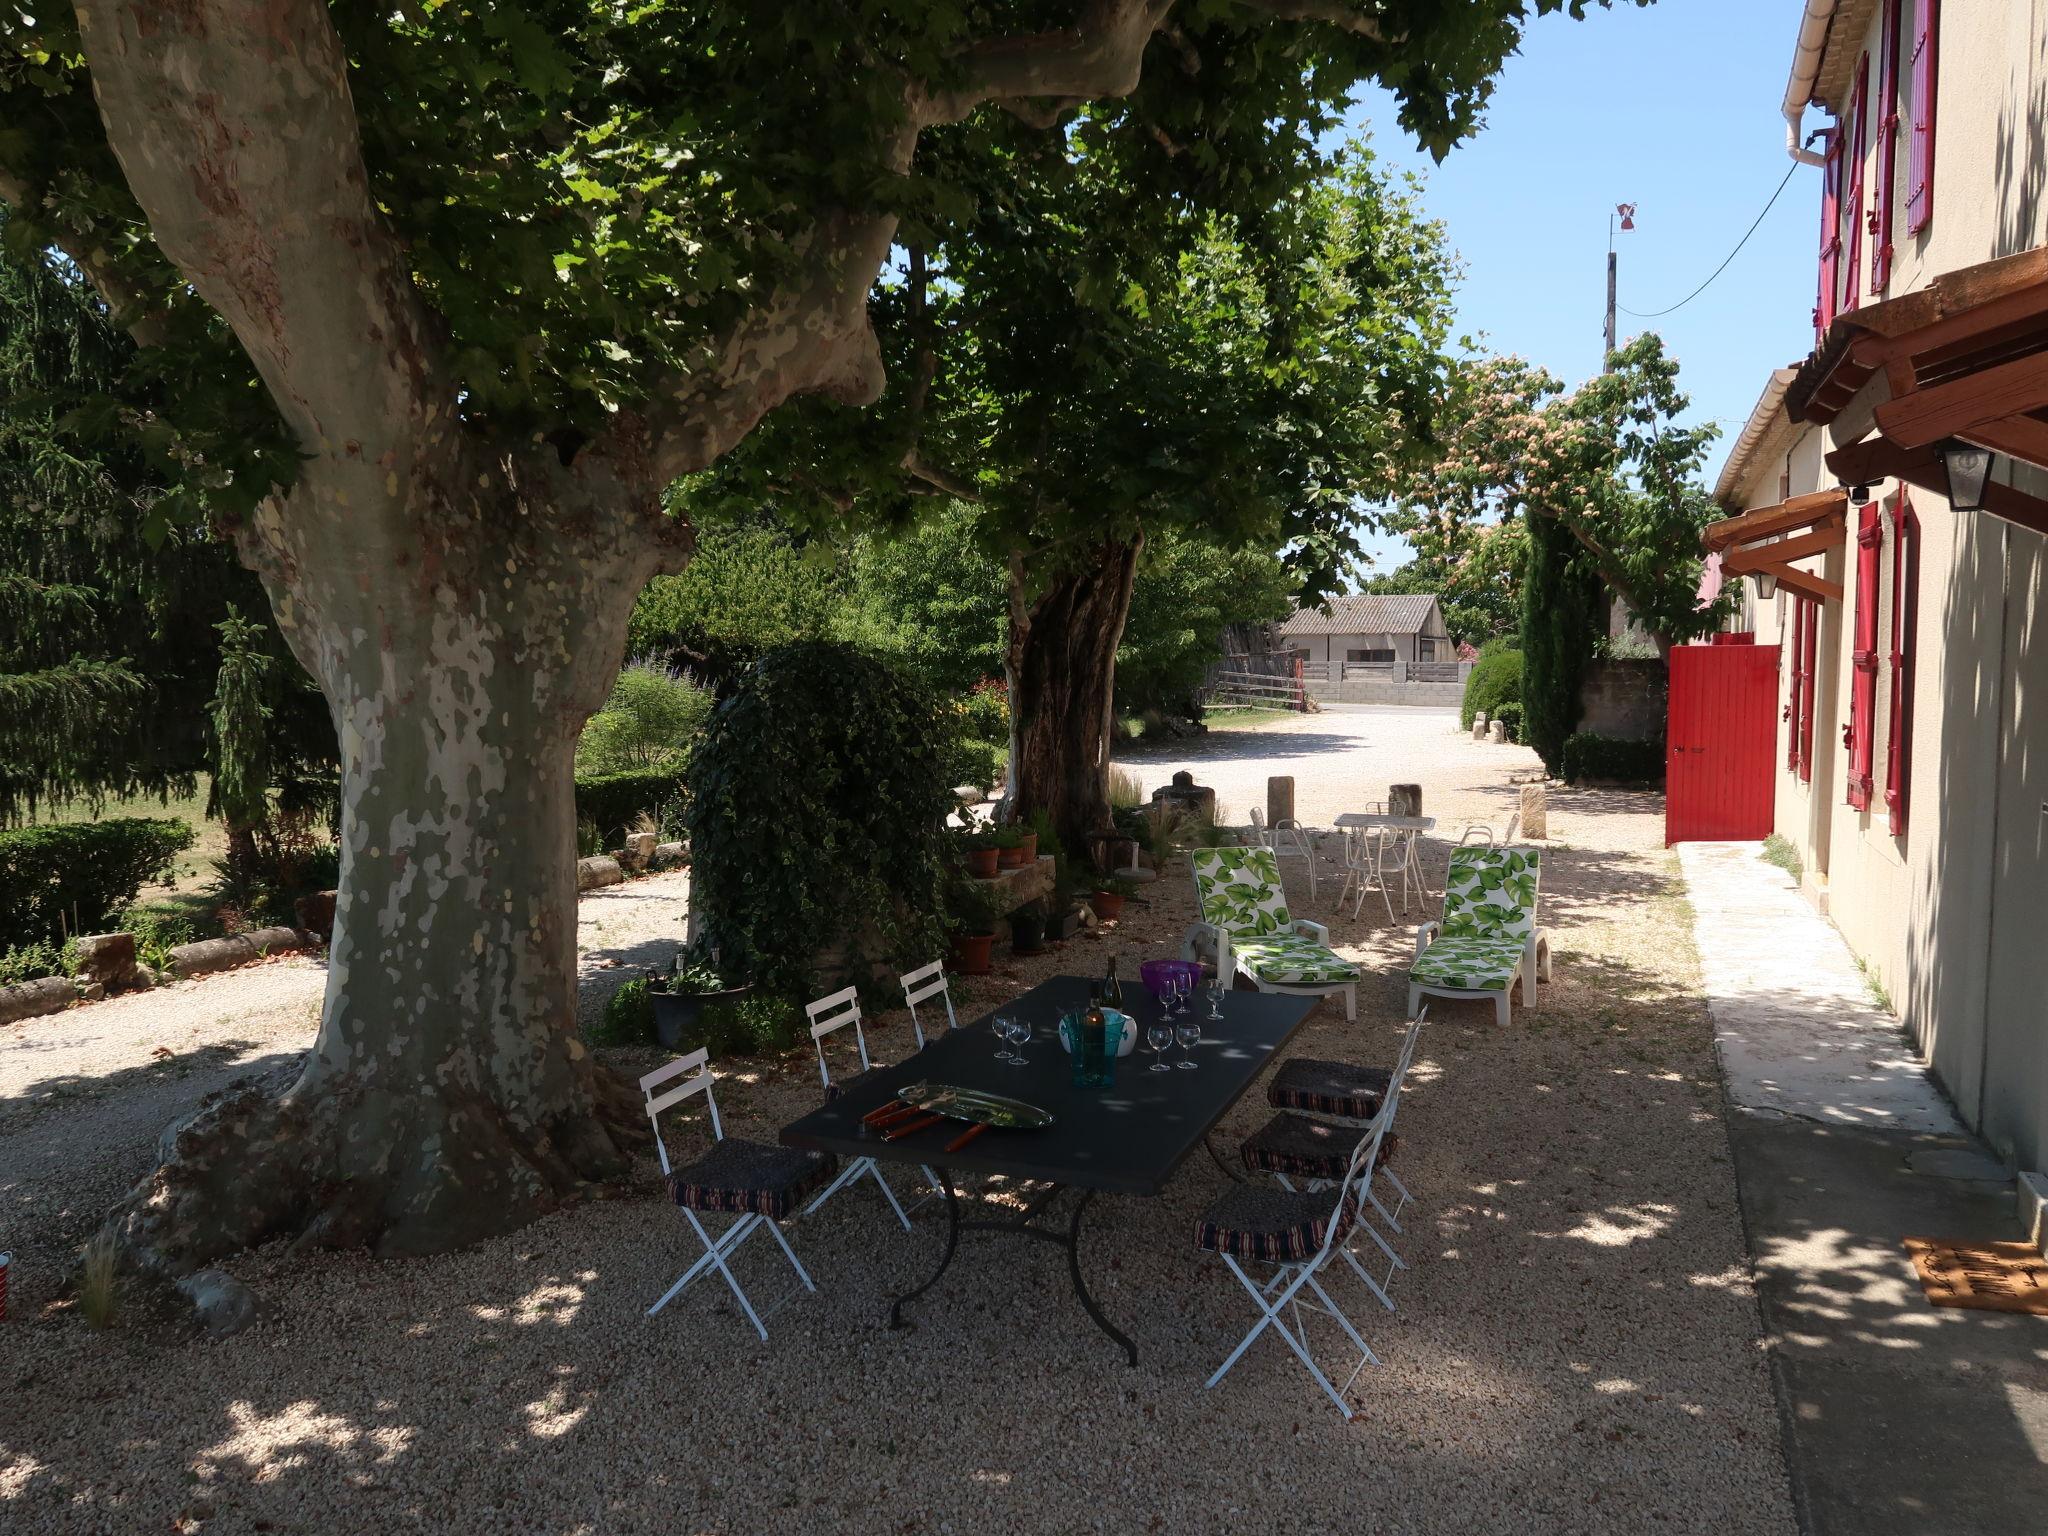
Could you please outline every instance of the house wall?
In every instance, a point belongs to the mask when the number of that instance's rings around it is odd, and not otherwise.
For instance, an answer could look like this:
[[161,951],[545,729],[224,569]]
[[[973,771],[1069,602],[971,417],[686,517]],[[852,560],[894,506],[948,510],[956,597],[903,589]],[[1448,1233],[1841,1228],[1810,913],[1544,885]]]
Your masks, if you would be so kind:
[[1432,660],[1451,661],[1456,659],[1438,623],[1436,636],[1420,636],[1413,634],[1283,635],[1283,642],[1289,649],[1305,651],[1309,662],[1343,662],[1350,650],[1393,650],[1395,661],[1410,662],[1418,660],[1419,638],[1434,638],[1437,642]]
[[1584,732],[1628,740],[1652,740],[1665,735],[1668,709],[1668,670],[1662,659],[1597,658],[1588,665],[1580,690],[1581,716],[1577,729]]

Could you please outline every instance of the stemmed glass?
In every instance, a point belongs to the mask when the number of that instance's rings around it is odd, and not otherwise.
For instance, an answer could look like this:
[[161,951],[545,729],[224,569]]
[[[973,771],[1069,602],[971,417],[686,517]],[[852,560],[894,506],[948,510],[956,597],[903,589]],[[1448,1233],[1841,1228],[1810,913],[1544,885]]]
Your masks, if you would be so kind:
[[1173,1001],[1170,1012],[1175,1015],[1185,1015],[1188,1007],[1187,1001],[1193,980],[1185,970],[1174,972],[1170,982],[1170,991]]
[[1012,1036],[1012,1019],[1008,1013],[997,1013],[991,1018],[990,1027],[998,1042],[997,1050],[994,1055],[995,1060],[1008,1062],[1017,1059],[1002,1044]]
[[1199,1017],[1190,1012],[1178,1019],[1175,1026],[1175,1037],[1183,1052],[1183,1058],[1176,1064],[1179,1069],[1192,1070],[1196,1065],[1188,1055],[1201,1040],[1201,1022]]
[[1173,1025],[1162,1018],[1151,1023],[1147,1030],[1147,1042],[1154,1054],[1155,1060],[1149,1071],[1159,1072],[1171,1070],[1163,1058],[1163,1052],[1173,1044],[1174,1032]]
[[1210,986],[1211,1010],[1208,1018],[1219,1023],[1223,1019],[1222,1001],[1226,988],[1223,978],[1219,975],[1212,979]]
[[1027,1060],[1021,1053],[1021,1047],[1030,1041],[1033,1031],[1032,1021],[1028,1015],[1018,1014],[1010,1018],[1008,1033],[1019,1049],[1011,1053],[1008,1058],[1012,1065],[1027,1065]]

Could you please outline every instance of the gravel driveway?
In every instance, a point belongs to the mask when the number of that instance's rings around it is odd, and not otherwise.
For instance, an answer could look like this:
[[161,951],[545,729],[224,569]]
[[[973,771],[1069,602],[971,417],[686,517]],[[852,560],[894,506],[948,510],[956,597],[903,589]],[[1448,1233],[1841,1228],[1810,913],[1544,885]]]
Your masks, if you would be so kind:
[[[905,1235],[870,1190],[843,1194],[791,1237],[820,1286],[773,1317],[763,1346],[711,1281],[647,1322],[640,1313],[694,1255],[648,1167],[632,1197],[561,1213],[508,1238],[430,1262],[256,1252],[234,1268],[277,1307],[277,1318],[219,1345],[87,1328],[30,1300],[3,1329],[9,1374],[0,1389],[0,1522],[10,1530],[694,1532],[1791,1532],[1793,1525],[1686,914],[1653,796],[1559,792],[1543,883],[1558,979],[1503,1033],[1480,1007],[1439,1004],[1402,1117],[1401,1170],[1415,1194],[1391,1316],[1354,1288],[1343,1294],[1386,1364],[1359,1377],[1346,1424],[1277,1341],[1263,1339],[1215,1392],[1200,1385],[1254,1319],[1245,1296],[1190,1240],[1223,1176],[1198,1157],[1158,1201],[1099,1198],[1082,1258],[1099,1299],[1141,1351],[1132,1370],[1074,1305],[1057,1251],[973,1235],[907,1334],[886,1331],[886,1299],[935,1265],[944,1226],[926,1209]],[[241,1063],[304,1046],[319,976],[306,962],[284,962],[140,1001],[79,1011],[38,1066],[16,1036],[0,1037],[0,1193],[12,1231],[26,1218],[44,1262],[144,1160],[163,1108]],[[1503,821],[1521,751],[1460,742],[1442,715],[1331,714],[1132,760],[1151,786],[1185,761],[1242,817],[1269,771],[1294,771],[1307,820],[1416,779],[1434,815]],[[1331,888],[1311,910],[1368,969],[1357,1026],[1321,1007],[1297,1048],[1368,1062],[1392,1058],[1411,928],[1330,914]],[[1173,870],[1119,928],[956,986],[963,1022],[1041,976],[1167,953],[1192,915],[1185,870]],[[729,1130],[761,1138],[817,1101],[815,1066],[795,1055],[786,1063],[740,1063],[719,1085]],[[627,951],[674,927],[667,912],[598,908],[605,948]],[[737,1261],[758,1303],[780,1295],[788,1275],[765,1242]],[[219,1055],[172,1084],[146,1058],[174,1016],[181,1056]],[[881,1060],[908,1050],[908,1026],[891,1014],[870,1033]],[[1231,1115],[1230,1136],[1263,1123],[1262,1087]],[[620,898],[664,905],[645,881]]]

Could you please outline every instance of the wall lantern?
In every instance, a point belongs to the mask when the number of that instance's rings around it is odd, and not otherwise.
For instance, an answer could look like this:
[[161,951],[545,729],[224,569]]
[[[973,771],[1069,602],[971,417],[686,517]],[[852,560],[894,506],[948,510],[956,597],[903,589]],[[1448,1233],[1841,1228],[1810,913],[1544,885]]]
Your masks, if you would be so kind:
[[1752,577],[1759,599],[1765,601],[1772,599],[1776,591],[1777,579],[1774,574],[1764,571],[1752,572]]
[[1959,513],[1982,510],[1984,493],[1994,457],[1992,450],[1951,438],[1936,450],[1945,468],[1948,484],[1948,499],[1952,510]]

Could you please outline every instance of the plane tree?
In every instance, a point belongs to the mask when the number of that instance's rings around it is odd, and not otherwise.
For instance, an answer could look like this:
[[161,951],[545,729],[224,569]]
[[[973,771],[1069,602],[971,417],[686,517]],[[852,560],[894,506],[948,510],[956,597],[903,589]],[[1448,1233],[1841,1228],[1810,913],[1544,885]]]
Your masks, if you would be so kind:
[[507,1229],[625,1172],[641,1118],[619,1079],[596,1068],[576,1033],[572,747],[618,667],[635,592],[689,557],[691,530],[663,505],[670,483],[713,464],[793,396],[872,403],[886,382],[868,295],[905,222],[929,222],[954,189],[916,164],[924,135],[952,129],[971,165],[1020,120],[1052,126],[1080,102],[1123,99],[1194,158],[1212,133],[1332,109],[1368,78],[1394,89],[1405,129],[1439,148],[1471,128],[1530,17],[1583,0],[807,0],[769,7],[716,0],[363,3],[359,0],[82,0],[0,11],[0,185],[15,253],[59,253],[88,276],[138,345],[137,383],[173,383],[147,441],[168,482],[157,516],[214,518],[264,583],[281,633],[327,697],[342,755],[342,876],[327,991],[312,1051],[287,1083],[232,1092],[170,1137],[167,1158],[115,1215],[131,1270],[176,1279],[267,1236],[424,1253]]

